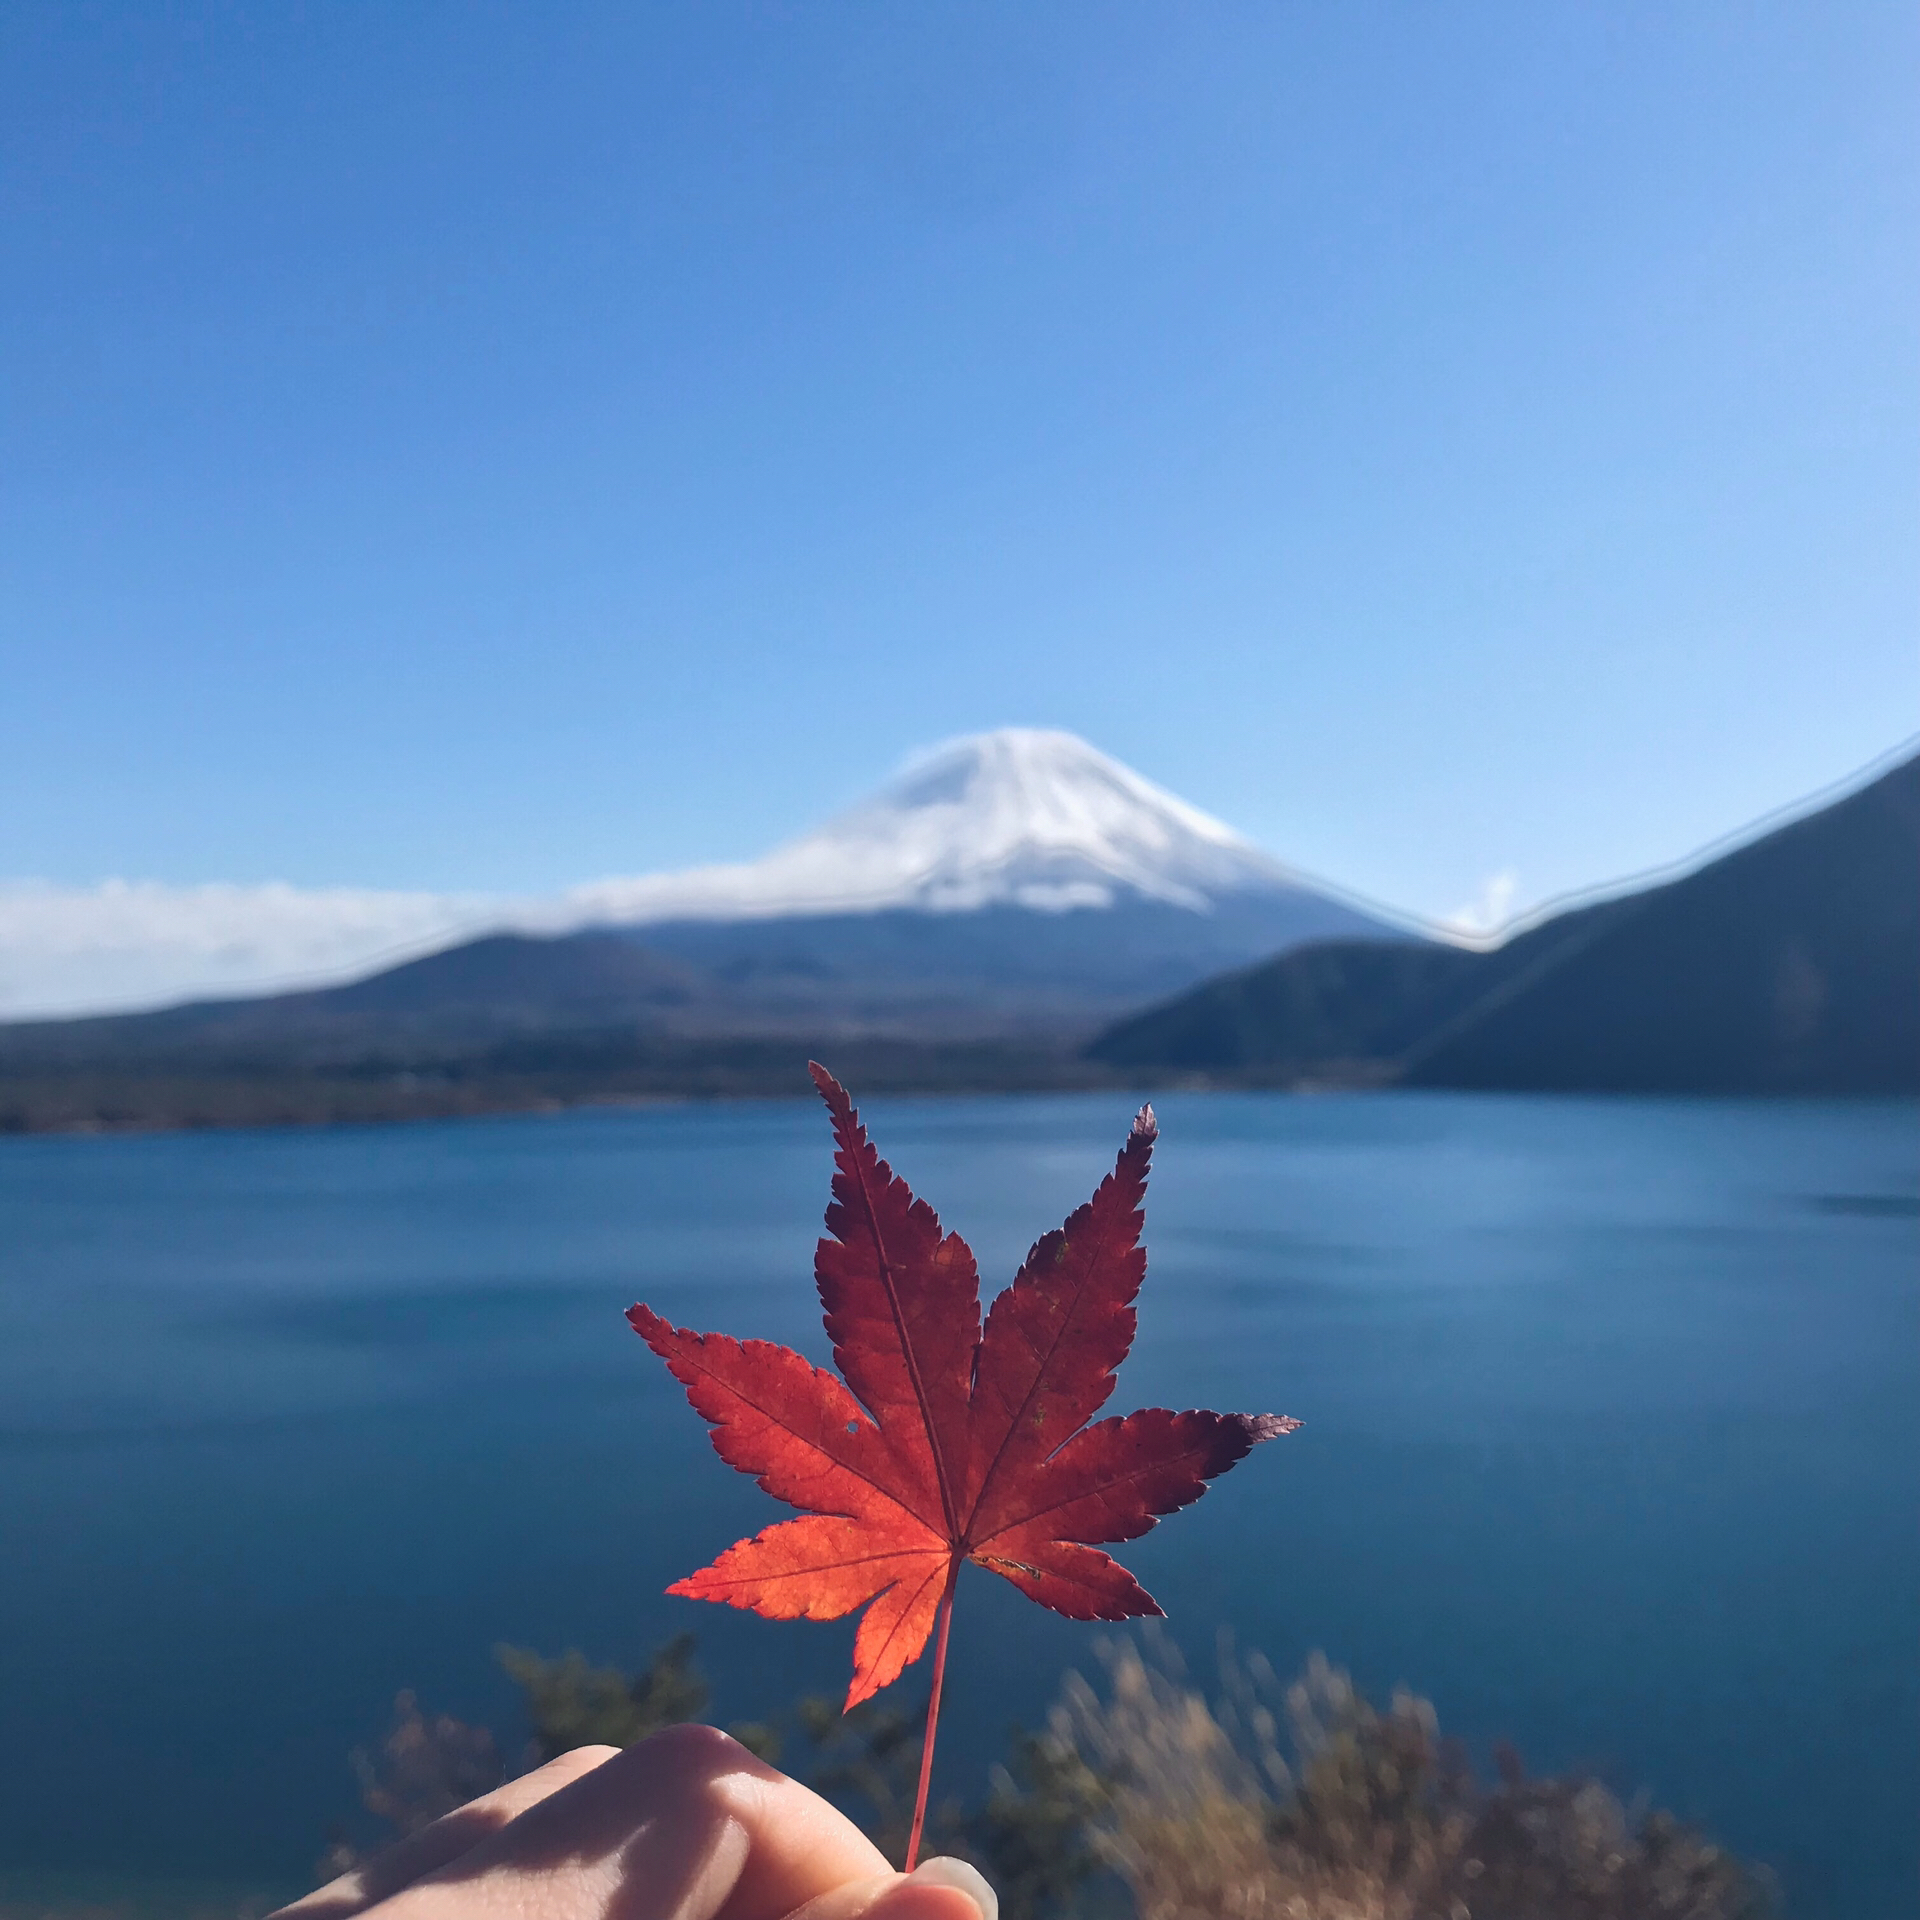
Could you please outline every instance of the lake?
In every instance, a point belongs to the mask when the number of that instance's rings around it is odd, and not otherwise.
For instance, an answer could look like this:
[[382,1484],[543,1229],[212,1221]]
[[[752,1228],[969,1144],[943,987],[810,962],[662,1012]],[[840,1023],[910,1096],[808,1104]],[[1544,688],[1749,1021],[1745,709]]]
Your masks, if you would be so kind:
[[[1508,1737],[1538,1770],[1591,1766],[1776,1869],[1794,1915],[1873,1920],[1911,1913],[1920,1849],[1920,1133],[1915,1105],[1199,1094],[1163,1098],[1140,1338],[1114,1403],[1277,1410],[1306,1420],[1123,1556],[1160,1600],[1201,1674],[1222,1624],[1288,1673],[1319,1647],[1379,1697],[1404,1680],[1479,1752]],[[783,1340],[827,1358],[809,1275],[830,1166],[822,1112],[772,1103],[609,1110],[391,1129],[0,1141],[0,1771],[0,1892],[64,1874],[296,1887],[356,1795],[347,1752],[379,1738],[396,1691],[523,1739],[499,1641],[634,1665],[672,1631],[697,1630],[719,1719],[752,1718],[845,1681],[851,1625],[773,1624],[662,1596],[665,1584],[784,1511],[712,1457],[702,1424],[620,1316],[638,1298],[685,1324]],[[1111,1165],[1131,1103],[1092,1096],[868,1103],[881,1150],[977,1249],[989,1292]],[[1066,1666],[1093,1664],[1092,1637],[974,1569],[960,1586],[940,1788],[972,1792],[1012,1720],[1040,1718]]]

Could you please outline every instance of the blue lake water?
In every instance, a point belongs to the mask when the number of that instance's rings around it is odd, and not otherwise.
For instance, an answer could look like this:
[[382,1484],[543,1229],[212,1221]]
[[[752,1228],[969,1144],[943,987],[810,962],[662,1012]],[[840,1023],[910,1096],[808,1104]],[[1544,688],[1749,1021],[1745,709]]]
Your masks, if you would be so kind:
[[[1913,1105],[1174,1095],[1163,1100],[1140,1339],[1114,1402],[1290,1411],[1306,1429],[1259,1451],[1194,1509],[1123,1552],[1202,1669],[1220,1624],[1288,1671],[1320,1647],[1378,1694],[1405,1680],[1476,1747],[1506,1736],[1541,1770],[1584,1764],[1675,1809],[1779,1872],[1793,1914],[1871,1920],[1911,1913],[1920,1844],[1920,1134]],[[723,1720],[844,1686],[850,1625],[770,1624],[661,1595],[667,1582],[782,1511],[711,1456],[702,1425],[620,1316],[639,1297],[684,1323],[782,1339],[826,1359],[809,1270],[829,1173],[825,1119],[805,1104],[635,1109],[385,1129],[0,1143],[0,1869],[300,1882],[331,1824],[354,1808],[348,1749],[377,1737],[397,1689],[518,1739],[513,1690],[491,1663],[499,1640],[633,1664],[671,1631],[695,1628]],[[1110,1165],[1130,1104],[1094,1097],[869,1102],[882,1150],[975,1246],[991,1290]],[[1093,1638],[975,1570],[960,1586],[943,1788],[970,1791],[1011,1720],[1036,1718]]]

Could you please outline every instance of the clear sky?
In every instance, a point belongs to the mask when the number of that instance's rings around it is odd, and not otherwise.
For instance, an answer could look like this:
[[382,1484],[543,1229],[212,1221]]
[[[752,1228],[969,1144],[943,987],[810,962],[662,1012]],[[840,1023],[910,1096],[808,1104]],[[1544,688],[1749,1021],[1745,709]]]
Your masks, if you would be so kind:
[[57,5],[5,0],[0,48],[0,877],[262,881],[507,892],[754,853],[866,790],[916,745],[1006,723],[1069,727],[1304,867],[1410,908],[1444,914],[1509,869],[1522,902],[1669,858],[1864,761],[1920,726],[1920,11],[1898,3],[1239,5]]

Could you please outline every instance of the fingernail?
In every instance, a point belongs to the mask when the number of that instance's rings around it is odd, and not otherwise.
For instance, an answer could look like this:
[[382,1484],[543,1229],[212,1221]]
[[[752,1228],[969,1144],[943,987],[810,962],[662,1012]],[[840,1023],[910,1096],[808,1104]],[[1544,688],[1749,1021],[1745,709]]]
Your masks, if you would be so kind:
[[979,1910],[983,1920],[999,1920],[998,1896],[983,1875],[971,1864],[953,1856],[934,1856],[921,1862],[909,1879],[921,1883],[954,1888],[971,1898]]

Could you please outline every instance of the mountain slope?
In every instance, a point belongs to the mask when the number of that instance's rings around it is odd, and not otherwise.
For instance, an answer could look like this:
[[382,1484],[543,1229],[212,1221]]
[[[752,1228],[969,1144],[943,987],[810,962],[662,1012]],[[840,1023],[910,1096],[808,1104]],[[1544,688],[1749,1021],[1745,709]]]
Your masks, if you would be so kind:
[[1863,1093],[1920,1090],[1920,759],[1911,759],[1833,806],[1781,828],[1674,882],[1558,916],[1490,953],[1345,941],[1307,946],[1114,1025],[1093,1043],[1088,1057],[1117,1071],[1196,1074],[1265,1084],[1316,1081],[1472,1088],[1642,1091]]

